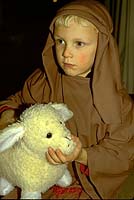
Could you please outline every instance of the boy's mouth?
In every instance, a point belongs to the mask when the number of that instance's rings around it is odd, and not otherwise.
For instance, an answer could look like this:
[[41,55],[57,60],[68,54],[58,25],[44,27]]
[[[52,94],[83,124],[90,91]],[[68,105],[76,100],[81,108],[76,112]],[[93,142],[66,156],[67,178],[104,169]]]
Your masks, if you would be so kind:
[[64,67],[74,67],[76,65],[69,63],[64,63]]

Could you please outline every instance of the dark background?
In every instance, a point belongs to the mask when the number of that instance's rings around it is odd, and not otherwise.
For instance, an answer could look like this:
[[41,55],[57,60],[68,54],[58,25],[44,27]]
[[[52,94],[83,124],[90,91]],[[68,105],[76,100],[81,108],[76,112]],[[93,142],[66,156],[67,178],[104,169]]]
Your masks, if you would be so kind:
[[48,28],[51,21],[57,9],[66,3],[72,0],[59,0],[55,3],[51,0],[33,0],[35,1],[27,0],[0,0],[0,101],[19,90],[22,86],[25,80],[31,73],[36,68],[42,66],[42,51],[44,47],[48,32]]
[[[51,20],[56,11],[61,5],[61,3],[54,3],[50,0],[43,0],[45,1],[37,0],[32,1],[26,0],[0,0],[0,100],[1,100],[12,94],[20,89],[23,85],[24,81],[33,70],[41,65],[42,65],[42,60],[41,55],[45,42],[48,32],[48,27]],[[62,1],[62,4],[66,2]]]

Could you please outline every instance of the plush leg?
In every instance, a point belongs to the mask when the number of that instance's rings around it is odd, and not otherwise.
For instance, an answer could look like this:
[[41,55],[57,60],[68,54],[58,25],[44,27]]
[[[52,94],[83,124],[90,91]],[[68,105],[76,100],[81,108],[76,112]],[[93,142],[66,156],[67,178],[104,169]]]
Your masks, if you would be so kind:
[[59,179],[56,185],[58,185],[62,187],[66,187],[70,185],[72,182],[72,178],[70,173],[67,169],[61,179]]
[[21,199],[41,199],[41,193],[39,192],[26,192],[22,191],[21,195]]
[[12,185],[12,184],[9,183],[6,179],[2,178],[0,178],[0,195],[3,196],[4,196],[11,192],[14,188]]

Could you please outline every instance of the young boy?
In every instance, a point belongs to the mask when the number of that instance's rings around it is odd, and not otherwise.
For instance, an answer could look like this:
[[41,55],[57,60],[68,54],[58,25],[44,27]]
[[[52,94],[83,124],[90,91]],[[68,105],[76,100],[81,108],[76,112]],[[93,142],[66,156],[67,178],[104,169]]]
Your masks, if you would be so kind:
[[66,5],[58,11],[50,26],[50,32],[42,55],[44,67],[43,70],[37,69],[25,82],[23,89],[14,95],[10,96],[7,100],[1,102],[1,119],[0,123],[2,128],[15,120],[15,112],[23,105],[28,106],[35,103],[62,102],[68,105],[74,114],[73,118],[68,121],[67,126],[71,130],[73,139],[76,143],[76,147],[74,151],[71,155],[66,156],[58,149],[55,151],[50,147],[46,156],[49,162],[55,165],[57,164],[68,163],[73,177],[73,182],[70,187],[64,188],[54,186],[43,195],[43,199],[106,199],[115,198],[122,184],[127,177],[129,172],[133,166],[134,162],[134,149],[133,145],[134,129],[133,103],[122,86],[120,75],[120,69],[118,51],[114,40],[112,36],[112,21],[106,9],[101,4],[96,1],[90,0],[75,1]]

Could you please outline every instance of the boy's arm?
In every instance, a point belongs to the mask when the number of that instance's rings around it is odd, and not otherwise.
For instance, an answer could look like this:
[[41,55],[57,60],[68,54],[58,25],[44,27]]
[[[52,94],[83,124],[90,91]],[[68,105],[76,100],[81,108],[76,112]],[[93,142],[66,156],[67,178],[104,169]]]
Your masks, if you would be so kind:
[[6,110],[1,113],[0,122],[0,129],[2,129],[6,127],[8,125],[14,122],[15,122],[16,118],[15,117],[15,110],[11,109],[7,109],[9,110]]
[[[28,78],[25,82],[22,90],[21,90],[14,95],[9,96],[6,100],[0,101],[0,129],[15,121],[17,117],[16,114],[24,108],[32,104],[36,103],[42,99],[41,93],[43,95],[42,89],[43,90],[45,86],[45,81],[44,74],[40,69],[36,69]],[[38,90],[40,89],[41,91]]]

